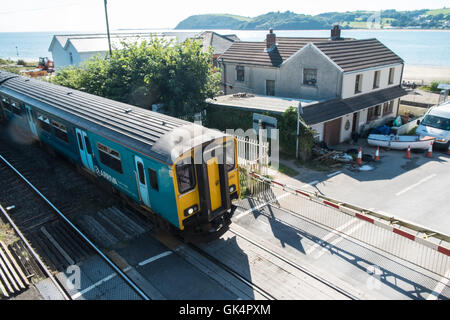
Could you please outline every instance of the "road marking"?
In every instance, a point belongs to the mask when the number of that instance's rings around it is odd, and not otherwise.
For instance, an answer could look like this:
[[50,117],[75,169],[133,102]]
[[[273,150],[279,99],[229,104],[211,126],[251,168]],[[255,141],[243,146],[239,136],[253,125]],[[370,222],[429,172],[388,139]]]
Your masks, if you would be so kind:
[[78,298],[84,294],[90,291],[100,285],[110,280],[116,276],[118,274],[114,273],[106,277],[90,286],[81,291],[78,292],[71,296],[72,299],[74,300]]
[[405,193],[410,190],[427,181],[436,176],[436,174],[433,174],[429,176],[410,186],[402,190],[395,195],[398,196],[404,193]]
[[317,243],[307,251],[306,252],[307,255],[309,255],[317,249],[317,248],[322,247],[322,243],[327,241],[336,235],[339,235],[338,232],[342,232],[345,229],[351,225],[359,221],[355,219],[353,219],[351,220],[339,227],[335,229],[328,234],[324,237],[319,240],[322,240],[318,243]]
[[172,251],[167,251],[162,253],[145,260],[137,264],[140,266],[143,266],[147,264],[152,262],[169,255],[172,254]]
[[247,210],[243,212],[241,211],[237,211],[237,213],[240,213],[233,219],[236,221],[238,220],[247,214],[255,211],[271,203],[279,200],[289,195],[291,195],[291,193],[285,193],[265,203],[259,205],[251,209]]
[[329,176],[329,178],[334,176],[340,173],[341,173],[341,171],[337,171],[333,173],[327,175],[328,178]]
[[[332,245],[333,247],[337,245],[337,244],[345,239],[346,239],[352,234],[359,229],[365,224],[365,221],[361,221],[354,227],[348,231],[343,234],[339,235],[341,236],[329,244],[331,248]],[[318,259],[324,254],[328,252],[329,252],[329,248],[325,247],[322,250],[317,253],[314,257],[314,259]]]
[[427,298],[427,300],[437,300],[440,295],[447,285],[450,280],[449,278],[450,276],[450,268],[446,273],[444,277],[442,277],[442,278]]
[[317,180],[310,182],[302,186],[302,188],[308,187],[312,187],[318,183],[320,182]]

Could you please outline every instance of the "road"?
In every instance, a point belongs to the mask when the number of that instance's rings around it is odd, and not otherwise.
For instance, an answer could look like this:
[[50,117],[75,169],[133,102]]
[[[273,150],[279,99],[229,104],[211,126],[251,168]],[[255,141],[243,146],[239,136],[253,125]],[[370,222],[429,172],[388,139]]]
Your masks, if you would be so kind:
[[[294,186],[306,188],[311,191],[317,191],[329,197],[353,204],[391,216],[406,220],[446,234],[450,234],[450,208],[449,204],[450,186],[450,156],[440,152],[434,152],[432,158],[427,158],[422,154],[412,154],[410,159],[405,159],[405,153],[401,151],[386,151],[380,150],[381,157],[380,162],[369,164],[375,168],[371,171],[360,171],[356,172],[346,169],[342,169],[326,172],[319,172],[300,168],[300,174],[292,178],[279,174],[275,174],[276,179]],[[375,148],[365,148],[364,152],[374,154]]]

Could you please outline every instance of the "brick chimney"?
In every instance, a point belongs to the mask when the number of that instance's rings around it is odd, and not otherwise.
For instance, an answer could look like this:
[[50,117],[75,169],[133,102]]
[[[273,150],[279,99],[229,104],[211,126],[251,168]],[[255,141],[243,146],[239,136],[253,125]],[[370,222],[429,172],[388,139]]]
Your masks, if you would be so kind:
[[273,29],[271,28],[270,27],[269,32],[266,36],[266,47],[267,49],[271,49],[272,47],[276,45],[276,36],[273,32]]
[[335,24],[331,30],[331,40],[342,40],[341,35],[341,30],[339,25],[337,24]]

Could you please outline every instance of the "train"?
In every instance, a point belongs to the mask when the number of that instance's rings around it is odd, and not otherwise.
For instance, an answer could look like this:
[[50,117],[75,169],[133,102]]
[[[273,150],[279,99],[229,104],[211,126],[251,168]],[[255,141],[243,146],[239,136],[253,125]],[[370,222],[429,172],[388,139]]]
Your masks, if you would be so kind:
[[0,70],[0,121],[6,126],[20,129],[40,143],[68,159],[89,176],[103,185],[110,187],[136,208],[151,217],[157,224],[178,232],[185,238],[206,239],[220,235],[228,229],[236,207],[232,203],[240,197],[240,184],[237,160],[237,139],[219,131],[163,114],[47,82],[33,79]]

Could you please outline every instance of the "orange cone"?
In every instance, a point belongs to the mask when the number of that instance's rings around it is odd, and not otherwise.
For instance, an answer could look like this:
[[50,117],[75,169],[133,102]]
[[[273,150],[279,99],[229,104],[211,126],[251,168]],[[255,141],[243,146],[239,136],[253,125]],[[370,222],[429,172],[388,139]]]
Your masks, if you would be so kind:
[[433,142],[430,142],[430,145],[426,154],[426,157],[431,158],[432,156],[432,150]]
[[357,160],[356,158],[356,163],[361,166],[362,164],[362,147],[360,147],[360,149],[358,153]]
[[379,161],[380,160],[379,151],[379,146],[377,146],[377,149],[375,153],[374,161]]
[[406,156],[404,156],[408,159],[410,159],[411,155],[411,150],[409,145],[406,153]]

